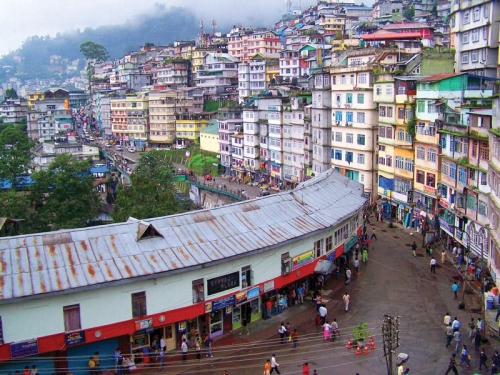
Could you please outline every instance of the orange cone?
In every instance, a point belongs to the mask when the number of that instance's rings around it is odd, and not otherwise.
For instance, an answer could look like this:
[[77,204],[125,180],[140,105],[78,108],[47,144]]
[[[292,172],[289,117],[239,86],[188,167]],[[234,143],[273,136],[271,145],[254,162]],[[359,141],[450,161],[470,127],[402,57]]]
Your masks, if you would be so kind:
[[367,344],[365,344],[364,349],[364,354],[369,354],[370,352],[369,345]]
[[361,355],[362,353],[361,347],[359,343],[358,344],[356,348],[355,353],[357,355]]
[[351,349],[352,348],[352,344],[350,340],[350,339],[349,337],[346,345],[347,350],[348,349]]
[[372,336],[370,336],[369,343],[370,349],[373,350],[375,349],[375,344],[374,340]]

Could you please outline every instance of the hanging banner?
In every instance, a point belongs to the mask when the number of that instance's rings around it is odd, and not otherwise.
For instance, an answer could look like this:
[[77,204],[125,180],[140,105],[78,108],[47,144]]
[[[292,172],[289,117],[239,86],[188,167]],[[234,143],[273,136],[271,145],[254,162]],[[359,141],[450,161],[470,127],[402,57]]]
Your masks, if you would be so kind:
[[310,250],[310,251],[304,253],[300,255],[293,258],[293,267],[292,265],[293,270],[295,270],[307,264],[311,263],[314,259],[314,250]]

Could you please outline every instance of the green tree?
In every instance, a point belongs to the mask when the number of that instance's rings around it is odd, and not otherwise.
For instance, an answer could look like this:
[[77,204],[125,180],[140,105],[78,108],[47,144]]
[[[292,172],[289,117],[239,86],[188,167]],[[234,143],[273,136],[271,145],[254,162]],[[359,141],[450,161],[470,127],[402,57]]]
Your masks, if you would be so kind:
[[80,52],[84,55],[87,60],[91,60],[92,59],[97,61],[95,62],[100,62],[104,61],[109,58],[109,54],[105,47],[100,44],[90,41],[86,41],[80,45]]
[[414,18],[415,14],[415,10],[414,6],[406,7],[403,13],[404,17],[410,21],[412,21]]
[[10,181],[15,189],[17,178],[22,175],[27,174],[32,159],[31,148],[35,145],[29,138],[26,132],[22,131],[22,127],[9,124],[0,132],[0,180],[4,179]]
[[[25,234],[29,226],[27,224],[30,218],[31,211],[28,197],[25,192],[19,192],[13,189],[4,191],[0,191],[0,217],[4,217],[12,219],[17,219],[21,220],[19,224],[19,230],[14,233],[11,233],[5,230],[0,231],[0,236],[11,235]],[[10,228],[7,227],[3,229]]]
[[176,195],[176,190],[172,178],[173,165],[166,158],[166,154],[154,150],[142,154],[139,159],[136,168],[131,176],[131,186],[120,185],[117,194],[116,202],[112,214],[113,219],[117,222],[124,222],[130,217],[142,219],[169,215],[185,211]]
[[10,88],[6,90],[4,95],[6,99],[7,98],[16,99],[18,98],[17,92],[12,88]]
[[35,219],[32,224],[33,232],[48,230],[57,230],[65,228],[77,228],[86,226],[89,220],[96,216],[100,208],[100,201],[98,193],[94,189],[93,183],[94,179],[89,170],[91,166],[91,160],[78,160],[70,154],[63,154],[57,156],[47,169],[35,173],[31,176],[35,182],[30,189],[30,198],[35,210]]

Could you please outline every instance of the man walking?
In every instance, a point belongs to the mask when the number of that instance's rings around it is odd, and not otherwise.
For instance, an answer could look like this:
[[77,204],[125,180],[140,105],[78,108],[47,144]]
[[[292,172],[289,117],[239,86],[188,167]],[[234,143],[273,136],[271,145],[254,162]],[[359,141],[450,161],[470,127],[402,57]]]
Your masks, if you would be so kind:
[[181,345],[182,359],[184,362],[187,361],[188,347],[186,340],[187,339],[183,339],[183,341]]
[[416,258],[416,252],[417,246],[415,241],[414,240],[411,246],[414,258],[415,256]]
[[294,329],[292,333],[291,334],[292,346],[292,350],[295,350],[297,348],[298,342],[298,334],[297,329]]
[[365,262],[365,265],[368,261],[368,251],[365,247],[362,251],[362,260],[364,264]]
[[459,287],[457,283],[458,282],[454,282],[451,288],[454,296],[454,299],[457,299],[457,294]]
[[451,325],[451,323],[450,323],[446,326],[445,330],[446,336],[446,348],[450,345],[454,335],[453,329]]
[[321,319],[321,325],[323,326],[325,324],[327,313],[327,309],[324,304],[321,304],[318,311],[320,315]]
[[433,256],[430,262],[430,267],[431,273],[434,273],[435,274],[436,267],[437,263],[437,261]]
[[279,375],[280,373],[279,369],[279,365],[276,361],[275,354],[273,354],[271,360],[271,369],[270,374],[274,373],[272,372],[275,371]]
[[285,338],[286,328],[283,322],[282,321],[280,328],[279,327],[278,332],[280,336],[280,343],[283,344],[285,343]]
[[445,373],[445,375],[449,374],[450,371],[454,371],[452,372],[456,375],[458,375],[458,371],[456,367],[456,358],[455,360],[456,354],[454,353],[451,354],[449,365]]
[[357,257],[356,257],[353,263],[354,269],[354,276],[357,276],[358,275],[359,265],[359,261]]
[[376,232],[375,228],[372,228],[372,234],[370,240],[373,240],[375,238],[377,240]]
[[453,338],[455,342],[455,348],[454,352],[457,353],[460,348],[461,340],[461,334],[458,330],[454,332],[453,337]]
[[343,301],[345,306],[345,312],[349,311],[348,310],[350,299],[350,297],[348,293],[346,291],[343,297]]
[[345,279],[346,277],[345,283],[346,285],[350,283],[351,275],[352,274],[350,269],[348,266],[345,273]]

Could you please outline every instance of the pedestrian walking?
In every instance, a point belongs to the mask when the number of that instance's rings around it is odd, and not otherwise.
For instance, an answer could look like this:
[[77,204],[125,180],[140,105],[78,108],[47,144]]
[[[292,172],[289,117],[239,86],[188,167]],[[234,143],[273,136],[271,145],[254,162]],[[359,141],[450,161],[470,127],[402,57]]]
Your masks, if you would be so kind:
[[186,340],[187,339],[183,339],[181,346],[182,358],[182,359],[184,362],[187,361],[188,347]]
[[447,326],[452,322],[450,314],[447,311],[446,313],[443,320],[445,326]]
[[454,282],[451,288],[454,296],[454,299],[457,299],[457,294],[459,287],[457,283],[458,282]]
[[454,371],[452,372],[456,375],[458,375],[458,371],[456,367],[456,358],[455,360],[456,354],[454,353],[453,352],[450,358],[449,365],[445,373],[445,375],[449,374],[450,371]]
[[308,362],[304,362],[306,363],[303,363],[302,368],[302,375],[310,375],[310,368]]
[[[89,371],[90,375],[95,375],[95,362],[93,358],[94,357],[90,357],[88,363]],[[28,370],[28,374],[30,374],[30,370]],[[24,375],[24,373],[22,374]]]
[[325,324],[327,313],[327,309],[325,305],[323,304],[321,304],[318,310],[319,313],[321,318],[321,325],[323,326]]
[[458,317],[454,317],[454,319],[452,323],[452,328],[453,326],[454,331],[458,331],[460,329],[461,325],[461,324],[457,318]]
[[475,322],[473,316],[468,324],[469,332],[469,339],[473,340],[473,339],[475,332]]
[[446,258],[446,253],[445,249],[442,249],[441,256],[441,262],[444,266]]
[[460,365],[461,365],[465,362],[470,370],[470,355],[468,351],[467,346],[464,344],[462,348],[461,355],[461,360],[459,364]]
[[280,343],[283,344],[285,343],[285,338],[286,328],[283,322],[282,322],[278,330],[278,332],[280,336]]
[[372,228],[372,233],[370,239],[371,240],[375,239],[376,241],[377,239],[376,232],[375,228]]
[[347,312],[349,307],[350,297],[348,293],[346,291],[343,297],[343,301],[345,308],[345,312]]
[[296,290],[297,298],[299,304],[303,304],[304,303],[303,294],[303,290],[304,290],[302,285],[299,285]]
[[461,342],[461,334],[458,330],[454,332],[453,337],[455,344],[455,348],[454,352],[457,354],[460,348]]
[[415,256],[416,258],[416,253],[417,245],[415,241],[414,240],[411,246],[414,258]]
[[337,319],[333,319],[332,323],[331,324],[331,335],[332,341],[335,341],[337,335],[338,336],[339,334],[339,326],[336,320]]
[[346,278],[345,283],[346,285],[350,283],[350,281],[352,273],[349,267],[347,267],[345,274],[345,280]]
[[208,333],[205,337],[204,342],[206,357],[210,357],[211,358],[213,357],[212,350],[212,339],[211,339],[209,334]]
[[265,364],[264,367],[264,375],[270,375],[271,367],[271,363],[270,359],[267,359]]
[[239,335],[242,335],[245,331],[248,336],[250,334],[248,326],[247,317],[245,313],[244,316],[242,318],[242,326],[243,328]]
[[430,267],[431,273],[434,273],[435,274],[436,267],[437,263],[437,261],[433,256],[430,262]]
[[315,319],[316,329],[317,327],[317,332],[319,332],[321,325],[322,327],[321,320],[321,316],[318,314],[317,314]]
[[[115,369],[115,374],[118,374],[118,371],[120,359],[122,356],[121,357],[121,352],[119,348],[118,348],[114,351]],[[121,367],[121,362],[120,365]]]
[[353,263],[354,271],[354,276],[357,276],[358,275],[359,267],[359,262],[358,257],[356,257]]
[[482,322],[481,318],[478,318],[476,325],[476,327],[482,334],[483,332],[483,320]]
[[286,329],[285,336],[285,340],[287,341],[291,341],[291,327],[289,322],[287,322],[285,327]]
[[196,358],[199,360],[201,360],[201,336],[200,338],[198,334],[196,334],[195,344]]
[[474,337],[474,346],[476,351],[479,351],[479,348],[481,344],[482,338],[481,331],[478,329],[477,328]]
[[158,355],[158,360],[159,364],[158,371],[161,371],[162,367],[163,369],[163,365],[165,358],[165,351],[162,349],[160,349]]
[[454,336],[453,328],[452,327],[450,322],[447,327],[446,325],[445,331],[446,335],[446,348],[450,345],[452,340]]
[[279,367],[279,365],[276,360],[275,356],[277,355],[273,354],[271,360],[271,367],[270,374],[272,374],[274,370],[278,374],[280,374]]
[[292,350],[295,350],[297,348],[298,344],[298,334],[297,329],[294,329],[292,333],[291,334],[292,346]]
[[362,252],[362,260],[364,264],[365,262],[365,265],[368,261],[368,251],[365,247]]
[[488,359],[488,358],[485,352],[484,348],[481,348],[481,350],[479,358],[479,370],[481,370],[483,365],[488,371],[488,368],[486,364]]
[[324,341],[325,339],[325,341],[330,339],[331,335],[331,326],[328,321],[327,319],[323,325]]

